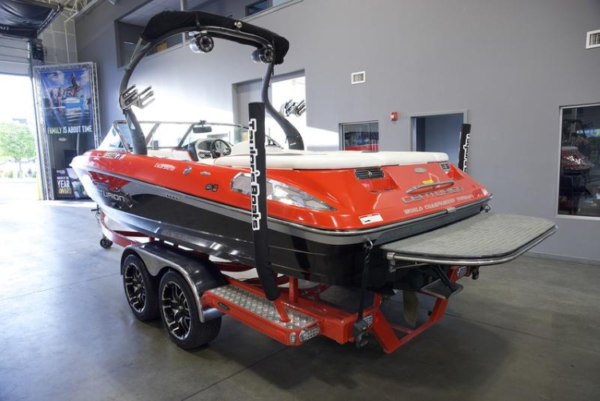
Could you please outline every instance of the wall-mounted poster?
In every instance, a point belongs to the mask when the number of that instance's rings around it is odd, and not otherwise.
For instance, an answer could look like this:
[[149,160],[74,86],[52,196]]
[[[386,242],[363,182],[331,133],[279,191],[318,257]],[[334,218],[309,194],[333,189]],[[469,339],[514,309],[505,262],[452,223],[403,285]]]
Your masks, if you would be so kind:
[[44,66],[34,67],[34,79],[36,90],[37,117],[39,126],[38,135],[42,165],[45,172],[44,179],[45,198],[50,199],[65,198],[64,193],[59,194],[58,182],[52,179],[53,171],[68,169],[73,157],[97,146],[100,136],[97,100],[97,94],[96,71],[94,63],[76,63],[78,64]]

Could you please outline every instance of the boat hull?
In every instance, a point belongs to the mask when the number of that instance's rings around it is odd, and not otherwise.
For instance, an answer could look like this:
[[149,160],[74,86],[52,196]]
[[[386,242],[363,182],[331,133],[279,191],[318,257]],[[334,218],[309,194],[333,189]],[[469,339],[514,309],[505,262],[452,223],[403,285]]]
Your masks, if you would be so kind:
[[[175,243],[213,256],[254,266],[251,218],[249,211],[222,204],[127,177],[115,175],[105,171],[98,171],[75,168],[90,197],[98,203],[106,215],[110,218],[134,230],[159,239]],[[424,218],[410,220],[402,223],[365,230],[339,231],[318,229],[269,217],[269,242],[270,258],[274,272],[326,284],[358,285],[365,257],[365,245],[371,241],[374,245],[373,253],[377,254],[381,245],[440,227],[480,213],[486,202],[476,202],[449,213],[439,213]],[[371,258],[369,269],[372,271],[369,287],[380,287],[394,278],[388,275],[388,264],[383,256]]]

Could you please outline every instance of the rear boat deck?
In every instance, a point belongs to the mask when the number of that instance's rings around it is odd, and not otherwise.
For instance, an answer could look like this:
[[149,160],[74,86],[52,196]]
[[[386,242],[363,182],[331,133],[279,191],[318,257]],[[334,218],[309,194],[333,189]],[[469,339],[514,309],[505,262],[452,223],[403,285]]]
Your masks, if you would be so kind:
[[418,235],[383,245],[382,248],[391,262],[398,261],[439,264],[444,265],[479,266],[505,263],[516,258],[551,235],[557,230],[553,222],[541,218],[506,214],[482,213],[475,216],[441,228]]

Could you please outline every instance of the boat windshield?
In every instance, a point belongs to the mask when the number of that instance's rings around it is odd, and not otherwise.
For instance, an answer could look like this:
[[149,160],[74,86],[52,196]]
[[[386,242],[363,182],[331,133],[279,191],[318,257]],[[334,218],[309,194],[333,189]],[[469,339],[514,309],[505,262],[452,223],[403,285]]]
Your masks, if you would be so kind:
[[[203,122],[151,122],[139,121],[145,136],[149,154],[158,155],[164,152],[166,158],[174,148],[185,149],[197,143],[205,142],[209,143],[216,139],[221,139],[233,145],[248,140],[248,129],[240,125]],[[131,133],[126,121],[115,121],[107,134],[98,149],[103,150],[131,151],[132,146]],[[271,141],[275,146],[279,146],[275,141]]]

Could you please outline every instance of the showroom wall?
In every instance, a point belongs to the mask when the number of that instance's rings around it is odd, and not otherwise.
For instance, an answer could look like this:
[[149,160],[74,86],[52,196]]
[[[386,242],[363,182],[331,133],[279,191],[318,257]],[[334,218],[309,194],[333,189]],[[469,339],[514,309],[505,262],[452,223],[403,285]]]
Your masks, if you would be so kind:
[[[285,64],[277,69],[277,74],[305,70],[308,126],[337,137],[339,123],[379,120],[381,150],[411,150],[410,114],[467,110],[472,127],[470,173],[494,192],[493,211],[553,218],[560,228],[557,234],[536,248],[535,252],[585,260],[600,261],[600,221],[556,216],[560,137],[559,106],[600,102],[600,49],[585,50],[585,32],[600,28],[600,2],[593,0],[504,0],[441,0],[422,2],[387,0],[304,0],[251,19],[252,23],[274,30],[290,40],[291,48]],[[261,77],[262,67],[249,62],[249,51],[232,44],[219,42],[211,56],[193,54],[185,48],[170,49],[143,62],[132,83],[154,86],[158,100],[143,114],[166,119],[233,119],[232,85]],[[114,20],[141,4],[142,0],[131,0],[115,6],[105,2],[77,23],[78,60],[98,62],[103,128],[107,129],[111,120],[121,117],[117,104],[119,83],[123,70],[117,68]],[[350,73],[366,70],[367,83],[359,85],[350,85]],[[388,115],[392,110],[400,113],[399,121],[391,122]]]

